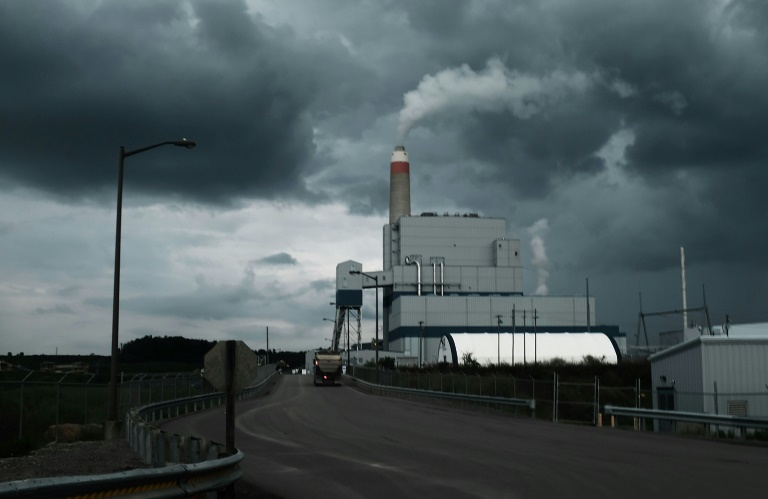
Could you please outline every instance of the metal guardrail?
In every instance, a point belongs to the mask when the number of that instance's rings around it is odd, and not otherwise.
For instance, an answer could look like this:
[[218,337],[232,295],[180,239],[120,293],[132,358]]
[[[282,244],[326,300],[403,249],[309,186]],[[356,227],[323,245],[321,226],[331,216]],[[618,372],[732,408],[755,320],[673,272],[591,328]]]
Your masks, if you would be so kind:
[[[60,497],[79,498],[128,496],[141,499],[156,499],[192,496],[224,490],[243,475],[238,465],[244,456],[239,450],[232,456],[220,457],[224,449],[224,445],[198,438],[169,434],[148,423],[163,419],[178,416],[220,405],[226,398],[225,394],[215,393],[153,404],[129,412],[126,417],[126,436],[133,449],[146,464],[154,464],[155,468],[139,469],[109,474],[29,479],[0,483],[0,497]],[[276,370],[262,380],[239,393],[238,399],[248,398],[260,392],[277,373]],[[166,462],[182,463],[167,466]]]
[[184,464],[152,469],[140,469],[110,474],[34,479],[0,483],[0,497],[58,497],[79,498],[127,496],[140,499],[151,499],[183,497],[226,488],[242,475],[238,465],[244,456],[239,450],[235,455],[213,461],[208,461],[196,464]]
[[718,415],[702,413],[675,411],[670,411],[624,407],[618,407],[607,405],[604,408],[606,415],[625,416],[648,419],[657,419],[707,424],[715,426],[727,426],[745,429],[768,429],[768,419],[760,418],[754,418],[726,415]]
[[531,415],[535,416],[536,403],[535,399],[524,399],[461,394],[418,389],[384,386],[371,383],[349,375],[344,376],[354,383],[362,386],[372,393],[376,393],[382,395],[406,395],[412,397],[447,400],[487,405],[511,406],[516,407],[525,407],[531,410]]

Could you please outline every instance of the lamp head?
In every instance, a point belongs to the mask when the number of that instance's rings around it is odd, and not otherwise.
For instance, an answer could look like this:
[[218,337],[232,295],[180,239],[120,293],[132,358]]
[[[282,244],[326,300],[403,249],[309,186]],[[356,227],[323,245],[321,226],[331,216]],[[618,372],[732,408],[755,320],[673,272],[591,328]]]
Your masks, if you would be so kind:
[[361,271],[359,270],[351,269],[349,272],[350,275],[360,275],[361,273]]
[[194,148],[196,146],[196,142],[185,138],[181,139],[183,140],[173,142],[173,145],[187,148],[188,149]]

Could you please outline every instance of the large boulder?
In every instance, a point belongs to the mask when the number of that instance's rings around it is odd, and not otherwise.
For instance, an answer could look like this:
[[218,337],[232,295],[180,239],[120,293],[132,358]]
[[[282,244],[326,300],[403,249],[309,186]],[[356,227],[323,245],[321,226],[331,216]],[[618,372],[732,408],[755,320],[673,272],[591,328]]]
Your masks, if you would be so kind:
[[57,436],[57,425],[51,425],[44,434],[44,438],[48,441],[57,441],[61,443],[68,443],[83,440],[98,440],[102,438],[103,430],[101,425],[93,424],[82,425],[78,424],[65,423],[58,425],[58,439]]

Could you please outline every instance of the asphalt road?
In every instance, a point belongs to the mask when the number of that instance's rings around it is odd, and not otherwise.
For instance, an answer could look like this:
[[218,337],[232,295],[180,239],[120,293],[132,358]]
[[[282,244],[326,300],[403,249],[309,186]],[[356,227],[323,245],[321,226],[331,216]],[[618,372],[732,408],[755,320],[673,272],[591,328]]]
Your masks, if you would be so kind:
[[[272,497],[291,498],[475,498],[611,498],[768,497],[768,447],[755,446],[602,428],[585,427],[453,409],[365,394],[351,387],[314,387],[311,376],[283,375],[266,396],[237,403],[236,447],[246,453],[242,465],[244,482]],[[198,435],[224,443],[224,410],[217,409],[170,421],[162,427],[175,433]]]

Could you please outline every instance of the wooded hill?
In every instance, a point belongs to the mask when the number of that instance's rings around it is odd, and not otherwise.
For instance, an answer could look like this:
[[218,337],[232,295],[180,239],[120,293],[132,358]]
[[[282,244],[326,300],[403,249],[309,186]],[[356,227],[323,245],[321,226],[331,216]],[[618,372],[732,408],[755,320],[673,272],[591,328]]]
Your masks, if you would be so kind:
[[[204,367],[204,356],[217,342],[197,339],[189,339],[179,336],[156,336],[148,335],[125,343],[119,349],[120,370],[126,372],[177,372],[192,371]],[[108,375],[110,363],[110,355],[26,355],[22,353],[14,355],[10,353],[6,356],[0,356],[0,360],[4,360],[12,365],[35,371],[40,370],[44,362],[56,365],[65,365],[80,362],[87,364],[91,374]],[[288,367],[301,368],[305,364],[305,352],[279,352],[273,349],[269,353],[269,363],[284,362]],[[266,350],[260,349],[254,353],[261,356],[266,356]]]

